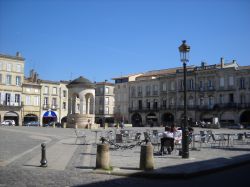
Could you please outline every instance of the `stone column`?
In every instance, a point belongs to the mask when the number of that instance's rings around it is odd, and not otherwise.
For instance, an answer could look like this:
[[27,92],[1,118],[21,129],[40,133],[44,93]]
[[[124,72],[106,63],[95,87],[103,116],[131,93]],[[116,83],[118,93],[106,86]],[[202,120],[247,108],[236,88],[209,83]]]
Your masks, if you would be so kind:
[[72,114],[75,114],[76,112],[76,98],[74,96],[72,99]]
[[92,101],[94,101],[90,104],[92,104],[92,113],[90,114],[95,114],[95,98],[93,96]]
[[88,99],[88,105],[87,103],[88,109],[88,113],[86,114],[90,114],[90,107],[91,107],[90,103],[91,105],[90,100],[90,96]]
[[83,107],[84,107],[83,103],[83,99],[84,98],[80,97],[80,114],[83,114]]

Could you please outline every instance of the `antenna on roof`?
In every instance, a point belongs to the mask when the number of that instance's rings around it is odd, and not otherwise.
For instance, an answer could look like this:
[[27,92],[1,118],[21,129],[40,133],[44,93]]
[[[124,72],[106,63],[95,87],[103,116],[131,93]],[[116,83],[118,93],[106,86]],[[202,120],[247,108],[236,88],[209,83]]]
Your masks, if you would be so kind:
[[73,73],[71,71],[70,74],[70,80],[72,80]]

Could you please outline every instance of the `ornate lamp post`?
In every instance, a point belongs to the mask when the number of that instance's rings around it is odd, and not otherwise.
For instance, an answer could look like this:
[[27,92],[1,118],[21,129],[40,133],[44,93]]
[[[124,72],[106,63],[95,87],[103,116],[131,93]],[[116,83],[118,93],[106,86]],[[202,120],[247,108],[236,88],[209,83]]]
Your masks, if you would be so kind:
[[189,56],[190,46],[187,45],[185,39],[184,41],[183,39],[182,44],[179,48],[180,55],[180,59],[183,64],[184,82],[184,118],[184,123],[182,127],[182,158],[189,158],[189,134],[187,126],[187,111],[186,94],[187,90],[186,89],[186,72],[187,72],[186,68],[186,64],[189,60],[188,61]]

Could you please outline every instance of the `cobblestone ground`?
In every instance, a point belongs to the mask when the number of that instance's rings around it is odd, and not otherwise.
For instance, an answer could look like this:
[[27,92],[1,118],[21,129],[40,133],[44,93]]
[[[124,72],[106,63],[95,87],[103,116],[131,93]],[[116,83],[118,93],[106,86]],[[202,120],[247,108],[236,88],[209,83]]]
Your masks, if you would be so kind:
[[[49,128],[25,127],[0,127],[0,186],[77,186],[117,186],[123,184],[130,185],[134,185],[138,184],[142,185],[151,186],[155,185],[155,180],[138,178],[130,178],[119,176],[104,174],[98,174],[93,172],[96,160],[96,142],[95,132],[88,130],[84,130],[87,136],[87,144],[83,145],[81,144],[75,145],[75,135],[73,129]],[[200,151],[190,151],[190,159],[181,159],[175,151],[172,155],[158,156],[154,156],[155,166],[158,172],[180,172],[191,168],[196,169],[200,167],[206,167],[210,165],[203,161],[216,160],[227,163],[232,157],[249,156],[250,150],[249,144],[245,143],[223,149],[211,149],[210,145],[202,145]],[[136,147],[130,150],[124,150],[110,151],[111,165],[122,170],[138,170],[140,154],[140,147]],[[41,155],[41,143],[46,142],[47,147],[48,168],[39,168]],[[245,131],[222,129],[217,129],[216,133],[224,132],[229,133],[236,133]],[[100,135],[105,135],[107,131],[102,130],[98,135],[98,140]],[[157,184],[164,184],[164,181],[157,180]],[[147,129],[138,129],[134,128],[134,130],[140,131],[144,131]],[[199,132],[200,129],[195,129],[195,132]],[[163,128],[158,128],[158,130],[163,130]],[[215,161],[210,163],[217,164]],[[199,147],[198,143],[195,147]]]

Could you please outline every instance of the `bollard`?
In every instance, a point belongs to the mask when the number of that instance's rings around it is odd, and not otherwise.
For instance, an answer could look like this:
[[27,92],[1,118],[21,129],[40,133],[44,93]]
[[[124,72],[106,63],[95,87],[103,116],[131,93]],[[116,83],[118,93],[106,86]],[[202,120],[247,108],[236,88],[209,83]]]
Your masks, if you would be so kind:
[[101,143],[103,144],[98,144],[97,146],[96,163],[96,169],[102,169],[109,170],[110,168],[109,151],[109,145],[107,144]]
[[47,167],[46,152],[46,145],[47,144],[43,143],[41,145],[41,162],[40,160],[41,165],[39,166],[43,167]]
[[151,143],[150,142],[145,145],[143,145],[141,146],[140,161],[140,169],[143,170],[153,170],[154,168],[153,150],[153,147]]

